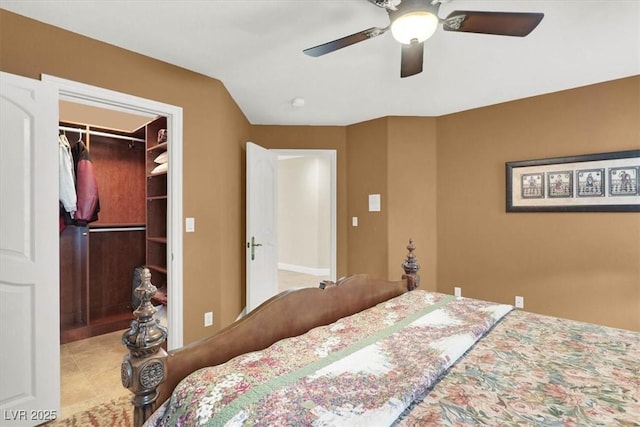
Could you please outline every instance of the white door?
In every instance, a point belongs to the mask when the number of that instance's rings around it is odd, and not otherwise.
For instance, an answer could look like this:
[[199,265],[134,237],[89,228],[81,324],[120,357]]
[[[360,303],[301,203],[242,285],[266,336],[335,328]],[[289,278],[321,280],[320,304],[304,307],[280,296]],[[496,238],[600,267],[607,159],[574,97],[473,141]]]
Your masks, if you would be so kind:
[[37,425],[55,417],[60,408],[59,287],[58,191],[58,146],[57,141],[58,93],[54,87],[46,83],[1,72],[0,79],[0,341],[0,425]]
[[248,313],[269,298],[277,294],[277,263],[278,259],[277,238],[277,154],[248,141],[246,149],[246,162],[247,166],[246,179],[246,236],[247,240],[246,247],[246,312]]

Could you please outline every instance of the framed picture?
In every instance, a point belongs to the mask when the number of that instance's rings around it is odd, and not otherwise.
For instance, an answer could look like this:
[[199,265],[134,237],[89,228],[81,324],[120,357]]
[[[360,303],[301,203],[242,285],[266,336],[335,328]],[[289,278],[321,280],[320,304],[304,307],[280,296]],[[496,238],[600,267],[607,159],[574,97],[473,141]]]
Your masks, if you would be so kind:
[[506,212],[640,212],[640,150],[624,151],[564,157],[506,162]]
[[521,178],[521,194],[523,199],[538,198],[544,198],[545,189],[544,182],[544,174],[540,173],[536,173],[534,174],[523,174]]
[[581,169],[577,171],[576,176],[577,184],[576,193],[578,197],[602,197],[605,195],[604,180],[604,176],[605,170],[601,168],[599,169]]

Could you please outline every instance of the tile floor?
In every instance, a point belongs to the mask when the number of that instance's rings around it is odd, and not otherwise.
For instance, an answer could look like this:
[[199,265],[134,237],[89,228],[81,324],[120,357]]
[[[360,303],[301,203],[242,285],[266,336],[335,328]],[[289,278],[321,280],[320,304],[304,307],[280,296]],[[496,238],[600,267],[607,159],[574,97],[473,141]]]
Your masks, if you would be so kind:
[[129,391],[122,386],[120,378],[120,365],[127,350],[120,340],[124,331],[115,332],[61,345],[60,351],[61,361],[61,418],[65,418],[73,414],[87,409],[93,406],[119,397],[123,395],[130,395]]
[[[61,418],[65,418],[73,414],[87,409],[97,404],[111,400],[130,393],[120,383],[120,365],[127,350],[121,343],[121,337],[124,330],[61,345]],[[317,287],[320,281],[330,277],[315,276],[283,270],[278,270],[279,291],[300,287]]]

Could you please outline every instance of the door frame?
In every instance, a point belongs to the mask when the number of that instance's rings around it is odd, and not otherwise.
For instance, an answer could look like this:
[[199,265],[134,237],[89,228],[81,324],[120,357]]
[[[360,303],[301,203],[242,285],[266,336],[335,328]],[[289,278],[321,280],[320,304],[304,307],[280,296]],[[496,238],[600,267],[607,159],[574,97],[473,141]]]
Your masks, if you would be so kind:
[[337,281],[337,189],[337,150],[333,149],[269,149],[278,156],[296,156],[307,157],[311,156],[316,157],[321,156],[329,158],[330,166],[330,257],[330,277],[332,281]]
[[146,115],[167,117],[167,126],[168,138],[171,142],[168,148],[171,161],[171,167],[168,173],[167,246],[168,274],[168,298],[170,302],[167,307],[168,323],[168,350],[175,349],[183,346],[183,267],[182,202],[183,160],[182,154],[183,137],[183,111],[180,107],[90,85],[45,74],[41,74],[41,80],[52,84],[57,88],[59,100],[63,100],[92,106],[96,107]]

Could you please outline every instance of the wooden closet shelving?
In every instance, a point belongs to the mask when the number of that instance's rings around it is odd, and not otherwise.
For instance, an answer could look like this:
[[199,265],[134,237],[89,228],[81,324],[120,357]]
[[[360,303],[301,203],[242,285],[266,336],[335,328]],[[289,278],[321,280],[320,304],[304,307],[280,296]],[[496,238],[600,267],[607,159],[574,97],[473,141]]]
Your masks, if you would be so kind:
[[165,117],[161,117],[146,125],[146,221],[147,225],[146,242],[146,266],[150,270],[152,283],[159,289],[166,291],[167,283],[167,209],[168,199],[167,184],[168,172],[151,173],[159,165],[154,160],[161,154],[168,151],[170,141],[158,142],[158,135],[159,131],[167,128],[167,121]]
[[[167,252],[168,172],[150,173],[159,164],[154,161],[161,153],[168,151],[170,141],[158,143],[158,131],[167,127],[167,120],[162,116],[131,134],[74,123],[59,123],[63,127],[72,126],[82,132],[65,131],[68,137],[76,141],[82,137],[90,151],[98,182],[101,205],[98,221],[85,226],[69,226],[60,236],[61,343],[69,342],[126,328],[132,319],[132,281],[135,268],[144,265],[150,269],[153,283],[159,290],[156,302],[166,304],[167,300],[158,295],[166,295],[167,279]],[[112,133],[113,139],[97,133]]]

